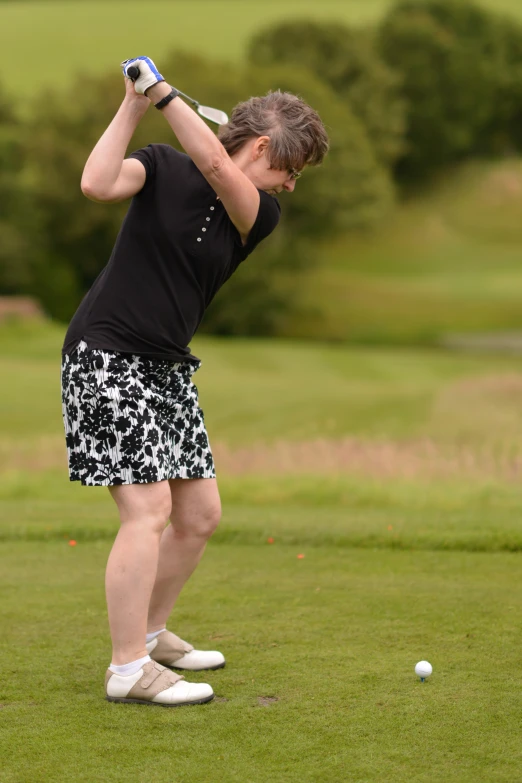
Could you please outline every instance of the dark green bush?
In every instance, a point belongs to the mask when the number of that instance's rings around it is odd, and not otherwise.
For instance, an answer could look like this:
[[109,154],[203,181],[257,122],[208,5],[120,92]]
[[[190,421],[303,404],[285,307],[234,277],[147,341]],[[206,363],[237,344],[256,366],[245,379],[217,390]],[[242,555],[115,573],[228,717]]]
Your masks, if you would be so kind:
[[496,23],[499,46],[496,64],[497,81],[494,110],[480,137],[480,151],[496,155],[511,154],[522,151],[522,26],[509,19],[499,18]]
[[365,31],[350,28],[341,23],[307,21],[296,19],[273,25],[263,30],[254,37],[250,43],[248,55],[251,62],[262,67],[277,65],[296,65],[307,68],[332,88],[338,98],[345,102],[364,127],[372,144],[378,161],[387,166],[394,163],[402,152],[405,132],[405,106],[400,90],[400,81],[397,75],[382,58],[375,47],[373,37]]
[[330,140],[330,151],[321,167],[307,169],[291,195],[284,194],[281,198],[284,214],[284,229],[294,237],[324,237],[340,231],[371,228],[380,220],[389,207],[392,199],[392,190],[386,170],[377,160],[372,146],[361,123],[346,104],[329,87],[303,68],[279,65],[271,68],[252,67],[247,71],[244,90],[247,95],[262,94],[271,89],[279,89],[299,95],[319,113],[327,129]]
[[0,89],[0,296],[19,293],[29,293],[32,279],[31,255],[31,234],[36,226],[30,196],[24,187],[21,177],[23,165],[23,129],[20,121],[12,110],[12,102]]
[[399,171],[408,176],[424,177],[439,167],[482,152],[487,152],[515,141],[516,110],[520,103],[520,74],[522,43],[521,29],[513,22],[508,23],[481,7],[459,0],[404,0],[390,10],[380,26],[378,37],[380,50],[387,63],[401,74],[404,93],[408,103],[408,124],[407,151]]

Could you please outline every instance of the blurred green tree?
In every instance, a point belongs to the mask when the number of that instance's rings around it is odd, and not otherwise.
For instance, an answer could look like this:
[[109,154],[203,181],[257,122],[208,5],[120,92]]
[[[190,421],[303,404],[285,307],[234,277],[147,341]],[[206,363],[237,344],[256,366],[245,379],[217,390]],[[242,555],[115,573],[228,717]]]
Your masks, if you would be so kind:
[[480,136],[480,152],[497,155],[519,153],[522,149],[522,26],[511,19],[500,17],[492,21],[496,28],[497,33],[498,49],[495,63],[496,89],[494,109]]
[[399,176],[422,178],[441,166],[484,151],[491,151],[502,139],[507,140],[514,133],[507,128],[514,125],[515,107],[520,96],[520,53],[522,46],[520,30],[513,21],[508,23],[482,7],[460,0],[404,0],[393,7],[381,23],[378,36],[380,50],[387,63],[401,74],[404,93],[408,103],[408,125],[407,150],[399,166]]
[[26,135],[24,148],[26,177],[29,181],[41,232],[40,254],[43,259],[37,270],[40,300],[47,312],[57,319],[68,320],[85,292],[109,258],[110,250],[126,207],[121,205],[103,207],[86,199],[80,191],[81,173],[90,151],[113,116],[122,96],[121,80],[117,76],[102,80],[85,76],[81,77],[71,92],[71,96],[49,91],[41,95],[35,102]]
[[278,65],[294,65],[305,67],[331,87],[336,96],[346,103],[364,127],[372,144],[378,161],[387,166],[392,165],[404,150],[405,122],[405,103],[401,92],[399,76],[382,58],[375,44],[373,34],[369,31],[350,28],[342,23],[323,22],[294,19],[272,25],[259,32],[250,42],[248,56],[252,63],[262,67]]
[[0,88],[0,294],[29,293],[33,276],[31,249],[31,235],[35,230],[34,214],[31,208],[30,194],[24,189],[21,177],[23,166],[23,127],[12,108],[12,103]]

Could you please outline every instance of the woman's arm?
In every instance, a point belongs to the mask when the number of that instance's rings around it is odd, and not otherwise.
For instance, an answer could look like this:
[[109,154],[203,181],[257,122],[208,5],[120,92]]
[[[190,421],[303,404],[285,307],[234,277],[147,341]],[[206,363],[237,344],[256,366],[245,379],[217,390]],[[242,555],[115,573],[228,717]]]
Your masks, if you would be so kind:
[[143,164],[135,159],[124,160],[127,148],[135,130],[150,104],[149,99],[136,93],[132,84],[126,79],[126,96],[115,117],[94,148],[86,163],[83,173],[81,183],[82,192],[91,200],[103,202],[117,202],[131,197],[141,190],[145,183],[146,173]]
[[[228,214],[244,241],[258,216],[260,198],[257,189],[244,173],[235,165],[219,140],[202,119],[178,97],[171,101],[161,110],[183,148],[220,198]],[[147,96],[153,103],[157,103],[171,91],[171,87],[165,82],[159,82],[147,90]]]

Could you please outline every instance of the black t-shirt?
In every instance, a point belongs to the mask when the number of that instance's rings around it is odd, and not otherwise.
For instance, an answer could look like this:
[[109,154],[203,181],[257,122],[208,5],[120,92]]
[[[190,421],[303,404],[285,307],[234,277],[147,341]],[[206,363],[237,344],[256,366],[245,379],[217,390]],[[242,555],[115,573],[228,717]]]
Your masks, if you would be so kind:
[[280,209],[278,200],[261,190],[258,216],[243,247],[240,235],[215,192],[189,157],[165,144],[154,144],[131,154],[145,165],[146,181],[141,191],[133,197],[108,263],[82,301],[71,322],[64,341],[63,353],[70,354],[83,338],[89,347],[176,361],[192,359],[188,346],[203,317],[205,310],[219,289],[261,241],[273,231],[279,221]]

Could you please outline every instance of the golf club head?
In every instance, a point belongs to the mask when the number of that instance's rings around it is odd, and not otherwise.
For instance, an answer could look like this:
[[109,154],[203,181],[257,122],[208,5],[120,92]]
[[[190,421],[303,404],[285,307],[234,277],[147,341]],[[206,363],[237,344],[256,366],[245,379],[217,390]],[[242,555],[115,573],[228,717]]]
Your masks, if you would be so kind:
[[224,125],[228,123],[228,115],[224,112],[220,110],[213,108],[205,106],[199,105],[197,108],[197,112],[203,117],[213,123],[217,125]]

